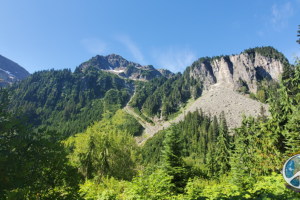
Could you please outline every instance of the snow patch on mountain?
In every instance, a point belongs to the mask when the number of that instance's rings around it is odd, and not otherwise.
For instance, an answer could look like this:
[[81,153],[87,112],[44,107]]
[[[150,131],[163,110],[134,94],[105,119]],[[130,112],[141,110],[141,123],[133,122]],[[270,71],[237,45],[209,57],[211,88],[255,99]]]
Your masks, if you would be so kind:
[[4,71],[5,72],[10,76],[15,77],[15,75],[14,75],[10,72],[6,70],[4,70],[0,68],[0,70]]

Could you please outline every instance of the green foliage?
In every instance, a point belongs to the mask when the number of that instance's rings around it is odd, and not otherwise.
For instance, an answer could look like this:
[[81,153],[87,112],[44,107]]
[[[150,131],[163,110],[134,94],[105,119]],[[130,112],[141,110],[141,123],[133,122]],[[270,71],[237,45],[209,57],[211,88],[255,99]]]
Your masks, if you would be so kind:
[[280,52],[278,52],[278,50],[273,47],[269,46],[265,47],[258,47],[246,49],[243,53],[249,54],[250,58],[254,59],[256,55],[257,54],[261,54],[259,55],[264,56],[266,57],[275,59],[280,61],[283,62],[281,63],[288,62],[287,58]]
[[235,148],[234,149],[231,153],[230,162],[232,179],[231,180],[232,183],[242,190],[249,189],[247,188],[251,187],[251,182],[254,180],[248,179],[248,174],[250,179],[251,177],[251,170],[250,166],[253,161],[253,156],[252,147],[254,144],[249,143],[250,136],[248,135],[249,131],[252,127],[254,122],[253,118],[250,117],[249,120],[244,116],[243,117],[242,126],[236,129],[235,128],[235,133],[236,139],[234,144]]
[[130,104],[133,107],[137,107],[140,111],[145,113],[148,117],[154,117],[155,115],[164,117],[166,119],[173,114],[179,111],[182,106],[186,103],[188,99],[193,98],[197,98],[201,95],[202,87],[201,82],[197,81],[186,72],[182,75],[178,73],[173,77],[168,79],[165,77],[154,78],[147,83],[145,85],[142,89],[136,92],[136,94],[131,101]]
[[254,100],[256,100],[256,95],[253,93],[251,91],[249,97]]
[[78,168],[81,173],[88,179],[95,178],[100,180],[106,176],[113,177],[118,179],[131,180],[135,174],[136,158],[137,147],[134,138],[124,129],[120,129],[120,125],[125,121],[124,117],[125,113],[120,109],[112,118],[103,116],[105,117],[99,122],[95,123],[87,129],[84,133],[76,134],[75,137],[70,137],[64,142],[67,147],[73,149],[69,157],[72,165]]
[[139,71],[140,70],[135,67],[136,66],[130,65],[129,65],[126,67],[126,72],[125,73],[128,77],[129,75],[130,77],[131,73],[135,73]]
[[243,94],[246,94],[247,90],[248,91],[246,87],[247,86],[242,86],[240,90]]
[[219,172],[218,175],[221,176],[222,176],[228,173],[230,169],[229,161],[230,153],[230,142],[229,135],[224,129],[222,125],[219,128],[219,135],[217,139],[217,145],[218,147],[216,153],[216,160],[215,162],[217,163]]
[[151,70],[142,70],[142,74],[141,72],[142,75],[147,77],[148,76],[153,76],[153,71]]
[[260,102],[265,103],[266,99],[266,95],[264,90],[258,90],[257,93],[256,97]]
[[[184,161],[184,165],[187,171],[187,177],[191,177],[198,176],[207,178],[207,175],[212,178],[218,175],[220,168],[223,168],[221,173],[228,172],[229,168],[229,159],[225,157],[229,152],[225,149],[228,148],[230,137],[228,134],[228,130],[224,116],[224,112],[220,117],[220,126],[215,116],[212,123],[208,116],[204,116],[201,110],[192,113],[188,112],[184,120],[173,126],[180,132],[180,145],[183,147],[182,154]],[[148,139],[141,150],[142,161],[144,165],[148,165],[151,166],[157,164],[161,164],[163,161],[161,152],[164,146],[163,141],[165,140],[166,134],[170,131],[169,129],[156,133],[153,137]],[[216,152],[225,152],[224,157]],[[220,135],[221,132],[225,140],[224,142]],[[216,157],[219,157],[220,161],[216,162]],[[220,163],[227,160],[227,163]],[[218,144],[220,138],[220,145]]]
[[198,60],[194,61],[190,67],[190,70],[192,70],[196,67],[201,65],[203,63],[207,63],[205,62],[211,63],[216,60],[219,61],[223,58],[224,59],[230,62],[230,60],[229,55],[221,55],[221,56],[205,57],[200,57]]
[[80,185],[80,193],[83,198],[87,200],[99,199],[102,200],[113,199],[117,199],[117,197],[121,197],[123,192],[127,189],[128,182],[121,180],[122,181],[117,180],[113,177],[103,177],[102,181],[99,182],[94,180],[87,180],[84,182],[85,183]]
[[231,177],[226,177],[219,183],[212,181],[203,180],[196,177],[188,182],[186,189],[186,194],[189,199],[195,199],[201,197],[204,199],[206,197],[210,199],[279,199],[277,200],[286,199],[298,199],[300,195],[285,187],[285,182],[281,174],[272,173],[270,176],[263,176],[257,181],[253,183],[252,187],[245,191],[241,191],[237,186],[229,182]]
[[196,177],[188,181],[183,194],[177,194],[173,192],[174,186],[171,182],[172,177],[167,175],[161,170],[157,170],[149,175],[146,175],[140,172],[139,176],[135,177],[132,182],[122,181],[118,181],[113,178],[106,178],[100,183],[88,180],[82,185],[80,191],[84,198],[85,199],[179,199],[189,200],[192,199],[279,199],[277,200],[286,199],[299,199],[299,195],[286,187],[282,175],[274,173],[269,176],[263,176],[253,184],[251,188],[245,191],[241,191],[237,186],[229,182],[230,177],[223,176],[220,182],[217,182],[213,180],[207,180]]
[[1,98],[0,107],[0,176],[0,198],[15,199],[31,199],[35,198],[50,199],[78,199],[77,193],[78,189],[78,185],[80,178],[77,170],[68,164],[67,155],[62,145],[60,145],[59,136],[56,132],[41,130],[37,132],[32,131],[29,126],[25,126],[26,122],[25,118],[17,117],[19,113],[12,114],[11,112],[7,112],[8,100],[8,95],[7,91],[1,89],[0,94]]
[[206,165],[207,175],[208,177],[213,178],[217,177],[217,172],[218,172],[216,160],[216,153],[215,149],[216,150],[212,144],[209,144],[208,146],[206,158],[206,163],[205,167]]
[[130,199],[165,199],[171,196],[175,193],[174,192],[175,185],[172,183],[173,177],[169,175],[165,172],[162,170],[156,170],[155,172],[148,176],[146,176],[140,173],[139,176],[135,177],[132,182],[130,186],[130,187],[126,193],[127,198]]
[[264,107],[262,106],[264,105],[261,105],[259,115],[257,117],[257,121],[260,121],[264,123],[267,122],[267,116],[265,115],[266,111]]
[[171,182],[175,184],[177,191],[182,192],[186,183],[185,177],[186,175],[186,171],[183,166],[185,166],[184,165],[182,157],[182,143],[180,140],[180,133],[177,127],[173,126],[172,125],[171,130],[172,131],[167,132],[165,139],[163,143],[164,145],[164,149],[162,153],[163,160],[162,164],[162,168],[165,173],[172,177],[172,181]]
[[293,76],[288,80],[284,80],[281,86],[282,89],[280,91],[282,100],[281,103],[282,106],[281,109],[285,109],[280,113],[284,115],[276,115],[276,117],[281,123],[284,127],[283,133],[287,140],[286,142],[287,148],[287,153],[291,153],[299,151],[300,142],[299,133],[300,130],[298,125],[300,121],[299,120],[300,91],[300,60],[297,60],[297,64],[295,68],[295,72]]
[[238,83],[239,85],[239,91],[243,93],[244,94],[248,93],[249,92],[249,88],[247,84],[247,82],[240,78],[239,79]]

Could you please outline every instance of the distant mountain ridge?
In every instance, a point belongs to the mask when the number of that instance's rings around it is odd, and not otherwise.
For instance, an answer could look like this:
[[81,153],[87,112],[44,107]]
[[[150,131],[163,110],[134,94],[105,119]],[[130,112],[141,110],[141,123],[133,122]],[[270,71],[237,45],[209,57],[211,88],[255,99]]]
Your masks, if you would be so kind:
[[0,86],[4,87],[5,85],[9,85],[15,82],[26,78],[31,75],[30,74],[28,71],[16,63],[5,57],[1,55],[0,56]]
[[81,70],[85,70],[87,67],[91,66],[101,70],[107,71],[116,74],[120,76],[120,77],[127,78],[134,80],[148,80],[161,76],[172,77],[174,74],[168,70],[164,69],[156,69],[151,65],[143,66],[138,63],[128,61],[122,57],[118,55],[114,54],[112,54],[105,56],[97,55],[89,60],[83,63],[77,67]]
[[[91,123],[96,120],[100,120],[107,109],[113,113],[118,109],[126,107],[128,112],[135,113],[150,127],[148,135],[153,135],[156,131],[151,127],[158,127],[168,120],[172,120],[181,115],[187,110],[201,109],[205,112],[218,115],[221,111],[225,111],[225,116],[232,122],[228,123],[231,129],[240,123],[240,118],[234,117],[244,112],[256,116],[259,102],[250,99],[246,106],[243,102],[246,97],[241,97],[234,92],[240,90],[243,95],[253,96],[258,97],[257,89],[261,92],[268,90],[260,85],[260,81],[270,83],[268,80],[262,81],[265,78],[271,80],[278,80],[278,76],[282,73],[286,58],[273,47],[262,47],[247,50],[237,55],[199,58],[182,73],[174,74],[167,70],[157,70],[152,65],[144,66],[127,60],[116,54],[112,54],[105,56],[98,55],[83,63],[76,68],[72,73],[70,69],[58,70],[46,70],[34,73],[20,84],[13,85],[9,88],[16,91],[11,100],[11,109],[15,110],[22,106],[24,112],[36,128],[49,127],[53,128],[57,127],[68,135],[76,134],[78,130],[83,131]],[[221,92],[212,89],[217,86],[222,86]],[[236,112],[226,112],[232,107]],[[12,70],[4,73],[12,73]],[[190,102],[195,102],[191,106]],[[252,107],[247,110],[247,106]]]

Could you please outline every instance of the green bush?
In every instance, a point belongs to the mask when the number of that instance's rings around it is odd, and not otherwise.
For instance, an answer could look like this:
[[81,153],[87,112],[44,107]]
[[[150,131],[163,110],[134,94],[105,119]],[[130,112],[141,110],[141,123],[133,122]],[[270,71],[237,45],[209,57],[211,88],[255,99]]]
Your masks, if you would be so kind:
[[128,199],[153,199],[151,200],[160,199],[167,199],[173,195],[174,186],[175,185],[171,183],[172,179],[172,176],[170,176],[165,173],[161,170],[156,170],[155,172],[148,176],[144,176],[141,172],[139,176],[138,176],[134,178],[131,184],[129,189],[126,193],[126,195]]

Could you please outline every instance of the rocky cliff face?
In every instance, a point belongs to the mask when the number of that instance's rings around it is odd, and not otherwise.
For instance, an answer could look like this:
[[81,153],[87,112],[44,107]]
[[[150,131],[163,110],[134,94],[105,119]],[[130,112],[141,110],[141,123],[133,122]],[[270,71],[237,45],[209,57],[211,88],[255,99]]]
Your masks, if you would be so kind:
[[232,86],[236,90],[241,87],[241,80],[246,83],[250,91],[256,93],[257,87],[256,82],[266,78],[275,80],[279,81],[278,77],[283,71],[283,63],[280,61],[273,58],[266,57],[256,53],[253,59],[247,53],[242,53],[238,55],[234,55],[227,57],[222,57],[221,59],[207,60],[193,67],[190,71],[190,75],[197,79],[198,78],[203,82],[203,86],[205,90],[209,90],[210,86],[216,83],[226,83]]
[[95,67],[98,69],[114,73],[124,78],[127,78],[135,80],[149,80],[158,76],[163,76],[172,77],[174,74],[168,70],[162,69],[155,69],[152,65],[144,66],[140,65],[140,64],[129,61],[128,61],[120,56],[115,54],[111,54],[106,56],[102,56],[98,55],[87,61],[83,63],[78,67],[82,70],[83,70],[90,66]]
[[0,87],[4,87],[5,85],[9,85],[20,80],[27,78],[30,74],[29,72],[22,67],[16,63],[0,55]]

